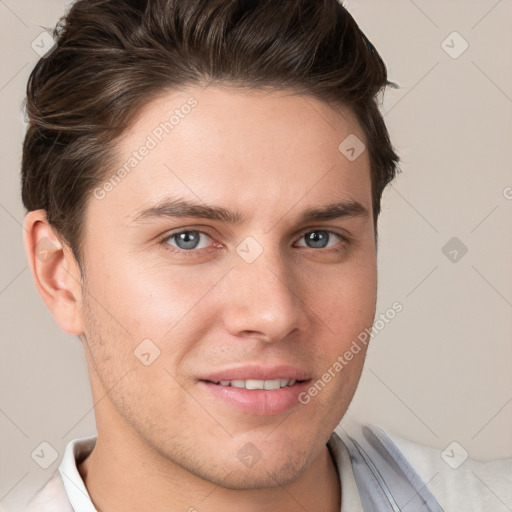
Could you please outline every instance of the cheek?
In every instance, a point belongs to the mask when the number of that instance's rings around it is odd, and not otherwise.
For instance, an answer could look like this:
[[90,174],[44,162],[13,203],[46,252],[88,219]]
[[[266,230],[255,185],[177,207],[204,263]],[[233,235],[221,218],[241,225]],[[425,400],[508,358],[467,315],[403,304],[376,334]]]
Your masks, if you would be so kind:
[[321,391],[314,391],[316,406],[330,411],[334,427],[348,406],[356,389],[363,367],[369,339],[365,331],[371,328],[375,315],[377,284],[376,262],[374,258],[369,257],[365,261],[362,257],[357,264],[339,268],[335,276],[325,280],[322,287],[311,288],[310,296],[311,307],[322,320],[324,335],[318,337],[315,356],[319,362],[318,369],[322,376],[319,378],[325,383],[325,393],[322,382],[317,386]]
[[[157,347],[154,351],[160,354],[155,364],[165,360],[169,367],[179,367],[180,362],[191,349],[191,345],[202,338],[214,319],[216,310],[215,287],[229,267],[203,265],[203,269],[197,266],[173,265],[166,263],[136,263],[135,258],[131,261],[119,255],[107,262],[98,270],[93,293],[104,308],[96,308],[96,313],[101,320],[95,322],[104,333],[110,332],[112,345],[117,347],[118,354],[123,353],[129,364],[133,364],[133,351],[145,340],[149,339]],[[153,346],[146,341],[149,347]]]
[[101,278],[96,280],[98,295],[112,314],[129,332],[138,337],[160,337],[191,309],[202,293],[202,287],[196,279],[192,284],[185,273],[178,271],[171,272],[169,266],[161,265],[151,265],[147,263],[138,265],[136,260],[131,261],[125,259],[121,256],[106,262],[97,274]]
[[377,288],[377,280],[376,263],[374,258],[368,257],[350,265],[340,265],[335,272],[327,273],[323,276],[316,276],[314,280],[307,280],[304,286],[308,289],[304,294],[312,310],[316,312],[330,332],[336,339],[337,343],[348,342],[350,337],[358,334],[373,323],[375,312]]
[[[102,389],[97,390],[98,396],[103,396],[107,389],[113,403],[121,414],[127,418],[138,418],[142,422],[148,422],[143,428],[151,428],[151,419],[162,404],[172,404],[177,408],[184,407],[186,396],[182,395],[181,377],[175,374],[176,361],[184,351],[185,342],[173,346],[170,354],[165,352],[171,344],[165,345],[162,341],[162,334],[172,326],[172,313],[165,314],[165,308],[153,309],[145,305],[145,301],[137,299],[139,292],[145,288],[136,274],[132,274],[129,279],[117,282],[114,274],[110,273],[108,278],[109,284],[103,289],[90,283],[88,298],[84,303],[84,313],[89,360],[95,370],[92,379],[96,385],[101,383]],[[156,307],[165,297],[150,293],[146,300]],[[185,340],[182,332],[168,338],[172,341],[181,337]],[[105,295],[106,290],[118,290],[115,294]],[[158,390],[158,400],[155,400],[155,390]]]

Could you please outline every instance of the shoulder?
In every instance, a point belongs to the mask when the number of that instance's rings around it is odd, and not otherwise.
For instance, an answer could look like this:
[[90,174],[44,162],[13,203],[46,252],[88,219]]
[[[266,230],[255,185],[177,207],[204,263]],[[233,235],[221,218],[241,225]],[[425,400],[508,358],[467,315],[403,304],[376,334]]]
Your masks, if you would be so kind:
[[[473,460],[460,444],[454,442],[442,450],[411,441],[374,425],[359,425],[342,434],[343,441],[347,443],[354,441],[358,451],[352,450],[355,455],[353,462],[360,453],[380,470],[385,483],[393,483],[394,475],[400,474],[402,482],[408,480],[417,492],[421,494],[427,490],[435,499],[443,510],[472,512],[483,511],[506,512],[512,510],[512,458],[505,458],[488,461]],[[403,489],[402,485],[394,489]]]
[[64,454],[58,469],[39,491],[34,495],[26,506],[23,512],[72,512],[76,509],[84,512],[95,510],[76,465],[89,455],[94,447],[96,440],[96,436],[82,438],[74,439],[67,444]]
[[37,494],[33,497],[25,508],[23,512],[73,512],[69,502],[60,472],[57,470],[50,479]]
[[434,448],[410,441],[390,432],[380,429],[401,452],[438,500],[445,510],[464,510],[468,512],[484,510],[509,512],[512,508],[512,457],[498,459],[487,461],[480,461],[473,459],[467,451],[457,442],[450,443],[444,450]]

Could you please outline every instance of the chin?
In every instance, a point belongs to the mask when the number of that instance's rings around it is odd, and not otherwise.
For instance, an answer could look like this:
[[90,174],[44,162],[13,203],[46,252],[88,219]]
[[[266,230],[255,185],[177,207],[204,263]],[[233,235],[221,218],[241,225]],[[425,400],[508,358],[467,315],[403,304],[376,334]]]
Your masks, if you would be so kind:
[[231,472],[221,477],[213,478],[209,478],[209,480],[227,489],[236,490],[249,490],[279,488],[290,484],[296,481],[303,473],[305,468],[278,467],[280,468],[266,466],[260,461],[261,466],[257,468],[256,467],[240,469],[240,466],[233,467]]
[[288,453],[278,454],[274,453],[270,459],[266,456],[259,453],[249,442],[243,451],[237,455],[237,461],[229,463],[225,460],[221,461],[213,467],[226,469],[221,474],[200,475],[204,478],[225,488],[235,490],[244,490],[270,488],[278,488],[295,482],[305,472],[307,465],[307,455],[303,453]]

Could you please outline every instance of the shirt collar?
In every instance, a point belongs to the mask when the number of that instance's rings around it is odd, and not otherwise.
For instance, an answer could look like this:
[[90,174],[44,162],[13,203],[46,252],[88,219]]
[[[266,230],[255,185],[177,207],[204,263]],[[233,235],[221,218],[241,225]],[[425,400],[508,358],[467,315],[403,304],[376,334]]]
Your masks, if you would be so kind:
[[328,441],[327,445],[337,469],[341,487],[341,505],[340,512],[364,512],[357,485],[352,468],[351,458],[347,448],[336,432],[333,432]]
[[97,436],[89,436],[91,437],[76,438],[67,444],[59,469],[68,498],[74,510],[82,512],[97,512],[92,502],[78,469],[78,465],[90,454],[96,444]]

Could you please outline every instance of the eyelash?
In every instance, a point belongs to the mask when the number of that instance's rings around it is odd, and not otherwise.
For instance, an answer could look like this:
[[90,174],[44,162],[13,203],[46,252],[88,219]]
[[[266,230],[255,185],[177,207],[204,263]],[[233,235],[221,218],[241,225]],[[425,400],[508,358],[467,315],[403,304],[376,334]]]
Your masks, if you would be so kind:
[[[211,247],[200,249],[183,250],[169,245],[168,241],[177,235],[188,232],[192,232],[202,234],[212,239],[214,238],[205,231],[195,229],[184,229],[167,234],[159,239],[159,245],[164,247],[163,249],[177,255],[188,257],[196,256],[201,252],[210,251]],[[341,240],[341,247],[335,248],[321,249],[309,248],[306,246],[301,246],[300,249],[310,249],[317,252],[340,252],[344,250],[347,244],[351,241],[349,237],[328,229],[318,228],[309,229],[303,233],[299,240],[303,238],[307,234],[320,231],[339,237]]]

